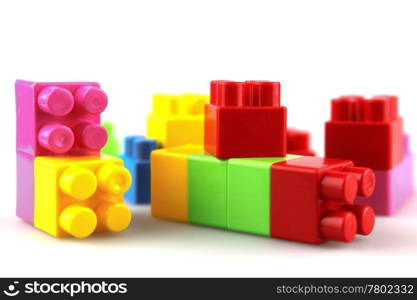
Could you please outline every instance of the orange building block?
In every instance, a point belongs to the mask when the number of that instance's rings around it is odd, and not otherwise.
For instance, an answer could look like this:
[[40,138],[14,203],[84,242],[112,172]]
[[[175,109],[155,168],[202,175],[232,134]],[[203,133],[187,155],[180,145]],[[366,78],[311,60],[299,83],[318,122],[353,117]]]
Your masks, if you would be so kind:
[[161,218],[175,221],[188,222],[188,154],[199,154],[204,153],[202,146],[187,145],[178,147],[162,149],[153,151],[151,155],[151,213],[153,217]]

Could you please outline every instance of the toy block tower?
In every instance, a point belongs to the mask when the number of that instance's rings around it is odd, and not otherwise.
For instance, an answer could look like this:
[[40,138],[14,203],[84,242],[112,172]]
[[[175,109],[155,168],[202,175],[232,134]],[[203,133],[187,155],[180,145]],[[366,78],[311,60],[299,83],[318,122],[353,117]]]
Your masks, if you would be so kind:
[[403,120],[398,114],[398,98],[394,96],[376,96],[367,100],[361,96],[344,96],[332,100],[331,119],[325,126],[325,157],[351,160],[356,164],[374,169],[377,181],[374,195],[367,199],[359,198],[358,203],[371,205],[377,214],[386,215],[392,215],[411,194],[413,190],[412,172],[413,158],[408,145],[408,138],[403,131]]
[[30,223],[36,227],[57,237],[68,236],[83,238],[96,231],[122,231],[130,224],[130,210],[123,203],[123,193],[130,187],[131,177],[120,159],[101,154],[100,151],[107,142],[107,132],[100,122],[100,115],[107,106],[107,96],[96,82],[39,83],[17,80],[15,85],[16,97],[16,120],[17,132],[16,141],[17,163],[17,216]]
[[205,95],[187,93],[182,95],[162,94],[156,94],[153,98],[153,107],[152,111],[147,118],[147,132],[146,137],[142,136],[126,136],[124,152],[120,157],[124,160],[126,166],[132,175],[132,184],[126,195],[126,200],[132,204],[150,204],[150,156],[152,151],[158,148],[174,147],[185,145],[202,145],[204,141],[204,104],[208,102],[209,96]]
[[[357,197],[368,197],[374,192],[375,176],[371,169],[355,167],[351,161],[286,154],[287,150],[286,109],[280,105],[280,86],[279,82],[253,81],[240,82],[226,81],[212,81],[210,103],[205,105],[205,138],[204,148],[199,145],[190,145],[154,150],[151,155],[151,212],[154,217],[195,224],[307,243],[318,244],[328,241],[350,242],[358,235],[367,235],[372,232],[374,224],[374,213],[371,207],[353,203]],[[302,133],[292,138],[293,149],[308,152],[308,135]]]

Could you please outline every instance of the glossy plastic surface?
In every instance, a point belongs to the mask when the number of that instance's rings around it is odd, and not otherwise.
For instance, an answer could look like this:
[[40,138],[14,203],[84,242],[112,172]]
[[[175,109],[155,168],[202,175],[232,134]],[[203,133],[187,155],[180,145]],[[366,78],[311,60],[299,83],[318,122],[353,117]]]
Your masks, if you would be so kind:
[[286,153],[286,108],[280,105],[280,82],[254,81],[239,82],[229,81],[211,81],[211,89],[210,104],[205,104],[205,133],[204,142],[206,151],[218,158],[269,157],[284,157]]

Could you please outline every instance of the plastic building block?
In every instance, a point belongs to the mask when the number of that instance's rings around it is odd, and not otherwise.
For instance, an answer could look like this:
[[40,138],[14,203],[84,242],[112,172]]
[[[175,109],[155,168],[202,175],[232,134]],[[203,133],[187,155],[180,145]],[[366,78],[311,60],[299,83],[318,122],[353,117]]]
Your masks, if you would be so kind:
[[69,156],[54,157],[52,156],[36,157],[34,164],[35,192],[34,221],[35,227],[57,237],[73,236],[79,238],[85,238],[94,232],[105,231],[120,232],[127,228],[131,219],[130,209],[123,203],[123,193],[127,191],[131,183],[131,177],[128,170],[124,168],[122,160],[105,155],[100,156],[83,156],[79,157]]
[[197,145],[202,145],[204,141],[203,137],[204,131],[204,105],[209,99],[207,95],[189,94],[178,95],[158,94],[153,97],[153,109],[152,113],[148,115],[147,122],[147,137],[157,140],[161,148],[172,147],[190,144]]
[[310,136],[309,132],[296,129],[292,128],[288,128],[287,131],[287,153],[300,155],[307,156],[314,156],[316,155],[314,151],[310,149]]
[[393,168],[403,160],[403,120],[398,115],[398,99],[394,96],[376,96],[370,99],[365,99],[360,96],[345,96],[332,100],[332,112],[331,121],[326,122],[325,143],[325,156],[331,158],[348,159],[361,166],[381,170],[387,170]]
[[217,227],[227,229],[227,161],[218,159],[210,155],[200,154],[192,154],[188,156],[188,219],[190,223]]
[[355,204],[354,201],[357,196],[369,197],[372,193],[375,185],[375,176],[371,169],[354,167],[351,161],[327,159],[307,156],[273,164],[271,171],[271,237],[316,244],[329,240],[348,242],[352,241],[356,234],[368,235],[372,230],[374,225],[374,213],[371,207]]
[[376,214],[390,216],[396,213],[407,200],[413,195],[414,191],[413,169],[414,161],[413,153],[410,151],[408,143],[408,136],[404,135],[404,148],[405,152],[403,161],[391,170],[374,170],[376,178],[376,185],[374,194],[368,198],[359,197],[355,202],[372,206]]
[[151,213],[153,217],[183,222],[188,222],[188,154],[194,154],[203,153],[202,146],[187,145],[172,148],[162,149],[152,151],[151,156]]
[[270,176],[272,164],[278,162],[299,157],[295,155],[287,155],[286,157],[278,158],[258,158],[228,159],[227,197],[228,229],[241,232],[270,236]]
[[101,151],[103,153],[114,156],[119,156],[120,154],[120,145],[119,141],[115,132],[115,127],[113,123],[109,122],[102,122],[102,126],[106,129],[108,136],[107,142]]
[[125,167],[128,169],[132,176],[132,184],[131,186],[125,195],[125,199],[132,204],[146,204],[150,203],[150,160],[151,152],[157,148],[157,142],[154,140],[148,139],[143,136],[129,136],[125,138],[125,153],[120,157],[123,159]]
[[212,81],[210,103],[205,105],[205,151],[219,158],[266,157],[284,157],[286,153],[286,108],[280,105],[280,82],[252,81],[241,82],[225,81]]
[[316,244],[329,240],[351,242],[357,234],[368,235],[374,228],[374,213],[371,207],[353,203],[357,196],[370,196],[373,192],[375,181],[374,173],[368,168],[354,167],[352,161],[327,159],[312,157],[298,157],[290,155],[285,158],[249,158],[220,160],[206,154],[198,153],[202,149],[191,146],[153,150],[151,157],[152,215],[159,218],[225,228],[225,217],[227,229]]
[[106,130],[100,124],[100,113],[104,111],[107,105],[107,96],[97,83],[91,82],[57,83],[39,83],[17,80],[15,84],[16,98],[16,116],[17,132],[16,147],[18,151],[34,156],[39,156],[63,154],[85,155],[90,154],[97,154],[102,147],[106,144],[107,138]]
[[22,152],[16,152],[17,166],[16,170],[17,174],[17,190],[16,215],[23,220],[33,225],[34,211],[34,171],[33,166],[34,160],[33,156],[26,154]]

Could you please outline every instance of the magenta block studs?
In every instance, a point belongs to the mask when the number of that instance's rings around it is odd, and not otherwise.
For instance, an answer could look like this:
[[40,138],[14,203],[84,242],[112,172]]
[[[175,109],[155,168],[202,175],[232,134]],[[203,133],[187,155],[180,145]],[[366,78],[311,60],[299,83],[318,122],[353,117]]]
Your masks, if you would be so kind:
[[17,80],[15,85],[17,114],[17,150],[34,156],[45,155],[68,154],[86,155],[97,154],[107,141],[107,134],[105,130],[100,124],[100,114],[105,110],[108,100],[106,94],[100,87],[98,83],[90,82],[60,83],[36,83],[27,81]]
[[15,84],[16,100],[16,130],[17,182],[17,194],[16,215],[25,221],[33,224],[34,214],[34,158],[38,156],[57,155],[67,154],[72,155],[97,155],[107,142],[107,132],[100,124],[100,114],[106,109],[108,101],[107,96],[97,82],[40,83],[18,80]]

